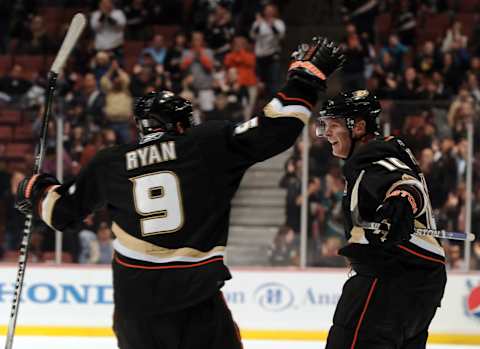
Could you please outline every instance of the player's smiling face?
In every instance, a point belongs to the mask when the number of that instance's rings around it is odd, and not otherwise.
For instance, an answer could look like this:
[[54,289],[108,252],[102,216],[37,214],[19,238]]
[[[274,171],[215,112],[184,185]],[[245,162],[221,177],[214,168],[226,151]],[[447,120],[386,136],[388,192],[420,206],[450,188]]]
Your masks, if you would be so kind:
[[324,134],[328,141],[332,146],[332,154],[337,157],[342,158],[347,158],[350,151],[352,145],[352,141],[350,133],[347,127],[343,118],[335,118],[331,117],[324,120],[325,125],[325,129]]

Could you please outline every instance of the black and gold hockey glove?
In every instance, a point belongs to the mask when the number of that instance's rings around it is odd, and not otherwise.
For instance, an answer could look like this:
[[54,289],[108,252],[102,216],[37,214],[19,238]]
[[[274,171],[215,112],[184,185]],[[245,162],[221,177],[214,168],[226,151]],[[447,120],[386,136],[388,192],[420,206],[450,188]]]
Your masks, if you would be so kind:
[[326,90],[326,80],[333,72],[341,67],[345,60],[345,58],[338,46],[333,42],[324,37],[314,37],[310,43],[304,43],[299,45],[296,51],[291,54],[291,61],[287,77],[288,80],[298,80],[318,90]]
[[17,195],[15,203],[16,208],[24,214],[35,213],[37,212],[32,212],[34,207],[46,189],[52,185],[60,184],[58,180],[55,176],[49,174],[43,173],[45,174],[39,174],[29,177],[24,178],[19,184],[17,188]]
[[384,201],[377,209],[375,219],[377,222],[390,224],[390,228],[385,240],[384,244],[389,246],[394,245],[403,241],[408,241],[414,231],[414,214],[412,206],[407,197],[399,195],[400,196],[391,196]]

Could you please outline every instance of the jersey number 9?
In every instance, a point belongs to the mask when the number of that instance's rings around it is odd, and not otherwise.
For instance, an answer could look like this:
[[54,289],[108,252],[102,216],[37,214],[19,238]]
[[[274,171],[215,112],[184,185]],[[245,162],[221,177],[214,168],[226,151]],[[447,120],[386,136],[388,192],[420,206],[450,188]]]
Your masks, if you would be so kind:
[[144,217],[140,219],[140,223],[142,236],[171,233],[178,231],[184,225],[184,217],[179,180],[175,173],[168,171],[162,171],[154,173],[131,178],[133,186],[133,195],[135,207],[138,214]]

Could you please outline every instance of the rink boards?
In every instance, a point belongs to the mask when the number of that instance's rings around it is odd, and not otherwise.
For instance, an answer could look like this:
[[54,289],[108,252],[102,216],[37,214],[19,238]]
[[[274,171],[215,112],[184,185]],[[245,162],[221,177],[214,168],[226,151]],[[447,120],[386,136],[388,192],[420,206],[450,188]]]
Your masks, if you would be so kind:
[[[347,277],[347,270],[337,269],[237,269],[233,268],[233,277],[223,289],[225,297],[242,331],[242,336],[246,339],[311,340],[324,340],[331,323],[335,306],[338,300],[342,286]],[[17,327],[17,335],[82,336],[112,336],[111,326],[113,307],[113,292],[111,284],[111,271],[109,267],[47,266],[43,265],[29,265],[27,270]],[[430,343],[480,344],[480,273],[450,273],[444,300],[431,326]],[[0,267],[0,332],[6,333],[16,273],[16,265]]]

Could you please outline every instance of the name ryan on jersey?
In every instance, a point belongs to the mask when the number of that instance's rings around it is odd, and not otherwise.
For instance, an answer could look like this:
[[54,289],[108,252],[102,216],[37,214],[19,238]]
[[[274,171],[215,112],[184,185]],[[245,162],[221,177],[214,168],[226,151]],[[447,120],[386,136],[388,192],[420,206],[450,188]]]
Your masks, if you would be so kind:
[[170,141],[157,144],[154,144],[131,151],[126,153],[126,170],[132,170],[141,167],[176,159],[177,158],[176,154],[175,143],[174,141]]

